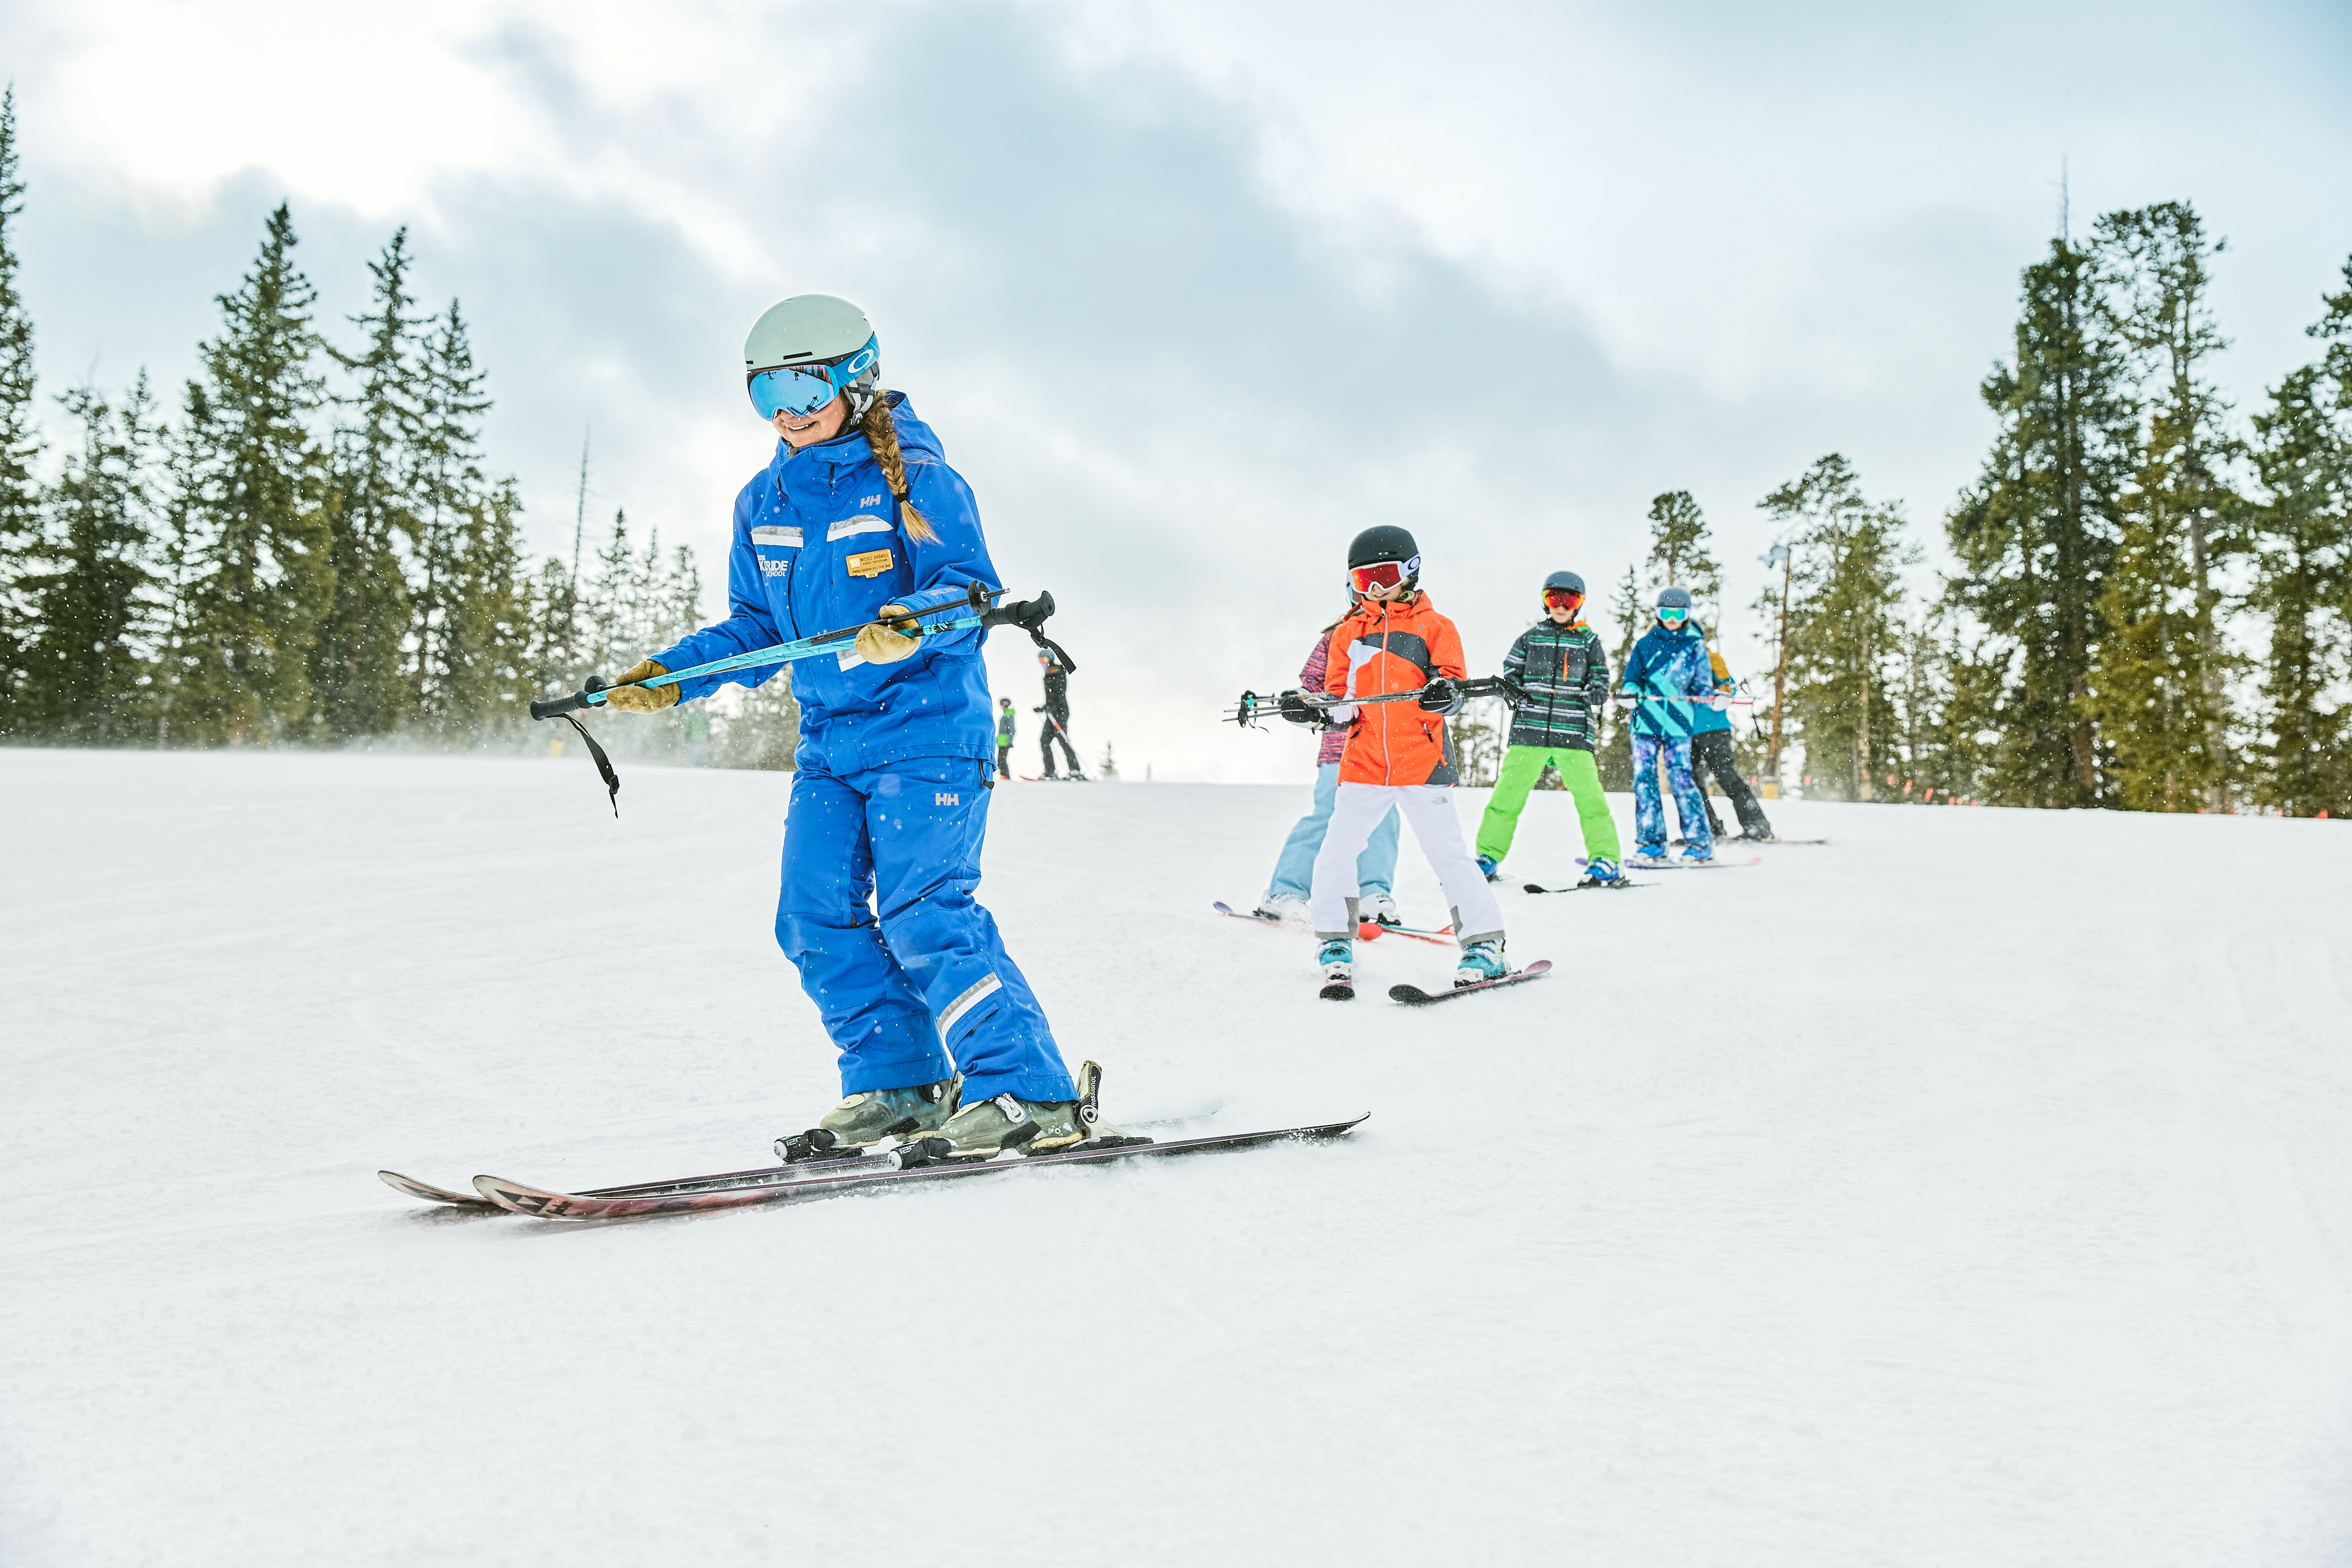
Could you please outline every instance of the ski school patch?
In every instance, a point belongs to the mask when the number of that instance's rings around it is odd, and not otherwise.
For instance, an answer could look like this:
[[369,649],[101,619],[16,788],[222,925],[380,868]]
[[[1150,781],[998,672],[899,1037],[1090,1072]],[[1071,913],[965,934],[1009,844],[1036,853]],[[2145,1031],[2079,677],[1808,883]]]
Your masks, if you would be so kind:
[[888,548],[848,555],[844,563],[850,574],[864,577],[877,576],[890,570],[893,563],[892,552]]

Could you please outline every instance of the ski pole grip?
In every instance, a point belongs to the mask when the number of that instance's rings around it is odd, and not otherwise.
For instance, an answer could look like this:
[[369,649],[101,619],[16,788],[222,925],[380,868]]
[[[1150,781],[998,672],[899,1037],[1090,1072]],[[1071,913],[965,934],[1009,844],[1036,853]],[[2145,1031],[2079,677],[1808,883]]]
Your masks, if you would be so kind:
[[534,700],[530,703],[530,715],[535,721],[547,720],[584,710],[593,705],[585,692],[577,692],[561,698],[544,700]]
[[560,717],[597,705],[592,694],[602,692],[611,689],[602,677],[592,675],[582,690],[562,698],[544,700],[533,700],[529,706],[534,721]]

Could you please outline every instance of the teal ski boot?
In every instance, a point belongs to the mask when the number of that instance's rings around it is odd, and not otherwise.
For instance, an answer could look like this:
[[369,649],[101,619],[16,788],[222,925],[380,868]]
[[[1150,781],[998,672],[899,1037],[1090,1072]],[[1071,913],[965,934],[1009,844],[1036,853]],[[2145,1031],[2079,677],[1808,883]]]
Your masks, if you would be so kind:
[[1454,985],[1461,987],[1501,978],[1509,973],[1504,954],[1504,939],[1492,938],[1469,942],[1464,947],[1458,967],[1454,977]]
[[1324,983],[1318,994],[1322,999],[1346,1000],[1354,998],[1352,954],[1353,943],[1350,939],[1340,937],[1323,942],[1318,955]]

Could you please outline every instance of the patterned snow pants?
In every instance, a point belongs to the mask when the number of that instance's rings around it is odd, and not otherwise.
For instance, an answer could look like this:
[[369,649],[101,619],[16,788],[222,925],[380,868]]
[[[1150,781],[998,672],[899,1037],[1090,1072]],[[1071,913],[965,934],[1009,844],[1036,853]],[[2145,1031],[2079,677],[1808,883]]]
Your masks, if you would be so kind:
[[1691,743],[1688,738],[1673,739],[1636,733],[1633,739],[1637,853],[1663,857],[1667,847],[1663,807],[1657,778],[1657,763],[1664,759],[1674,793],[1688,858],[1711,856],[1713,841],[1705,804],[1691,770]]

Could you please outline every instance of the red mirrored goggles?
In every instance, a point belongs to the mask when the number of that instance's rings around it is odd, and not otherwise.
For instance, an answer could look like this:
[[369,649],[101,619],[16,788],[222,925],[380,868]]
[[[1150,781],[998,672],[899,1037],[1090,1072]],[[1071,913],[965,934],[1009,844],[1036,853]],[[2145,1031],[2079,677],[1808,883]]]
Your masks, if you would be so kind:
[[1584,594],[1562,589],[1546,590],[1542,597],[1546,610],[1565,609],[1572,613],[1580,608],[1585,598]]
[[1421,566],[1421,558],[1417,555],[1407,561],[1377,563],[1349,569],[1349,581],[1357,593],[1368,593],[1375,589],[1395,589],[1417,574]]

